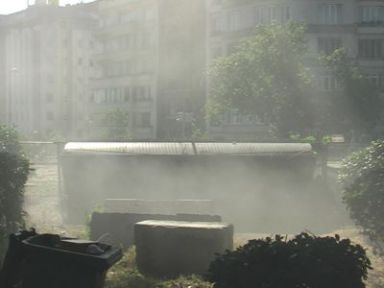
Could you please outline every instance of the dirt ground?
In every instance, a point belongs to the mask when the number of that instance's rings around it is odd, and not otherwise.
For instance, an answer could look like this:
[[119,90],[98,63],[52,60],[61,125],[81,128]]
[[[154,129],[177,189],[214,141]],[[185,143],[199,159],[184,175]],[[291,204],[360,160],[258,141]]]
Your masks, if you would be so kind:
[[61,210],[58,183],[58,172],[56,164],[34,164],[26,186],[24,208],[27,214],[26,223],[29,228],[33,227],[40,233],[52,233],[61,234],[69,236],[84,237],[86,228],[85,225],[74,226],[65,224],[61,215]]
[[[87,230],[86,225],[73,226],[64,224],[60,211],[61,211],[58,184],[58,173],[57,166],[53,164],[38,164],[31,167],[34,169],[31,173],[28,181],[26,187],[24,208],[27,213],[27,217],[26,221],[27,227],[34,227],[40,233],[54,233],[78,237],[87,237],[86,232]],[[384,259],[373,254],[373,249],[367,240],[360,234],[356,228],[352,227],[342,227],[338,230],[330,233],[332,235],[337,234],[344,238],[349,238],[366,248],[374,269],[370,273],[367,283],[367,288],[384,288]],[[235,245],[240,245],[245,244],[249,239],[261,238],[274,235],[260,234],[237,234],[235,237]]]

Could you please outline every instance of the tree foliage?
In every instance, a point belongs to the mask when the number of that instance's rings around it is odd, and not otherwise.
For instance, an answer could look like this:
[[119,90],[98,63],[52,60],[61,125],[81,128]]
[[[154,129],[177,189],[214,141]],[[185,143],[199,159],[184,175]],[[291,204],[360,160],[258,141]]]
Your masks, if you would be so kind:
[[209,69],[210,83],[208,111],[211,118],[230,108],[237,108],[241,112],[247,114],[256,114],[263,123],[274,126],[280,134],[286,136],[291,132],[301,132],[311,126],[312,121],[309,96],[311,79],[309,72],[303,64],[303,57],[306,51],[306,44],[304,38],[305,28],[301,25],[292,23],[288,25],[276,24],[258,27],[255,35],[243,41],[231,55],[217,59]]
[[330,74],[338,83],[339,89],[329,93],[328,98],[321,112],[324,120],[323,127],[334,132],[359,135],[366,135],[366,138],[375,138],[377,128],[380,124],[381,111],[383,106],[383,102],[377,89],[371,85],[363,75],[358,66],[349,58],[344,49],[337,49],[332,54],[322,57],[322,62],[328,70]]
[[132,137],[129,125],[130,123],[130,117],[128,112],[118,108],[107,112],[100,117],[99,119],[95,119],[94,123],[94,127],[92,127],[93,131],[93,137],[97,138],[101,140],[114,141],[127,141]]
[[219,255],[210,265],[208,276],[208,280],[215,283],[214,288],[246,288],[253,287],[276,288],[328,288],[349,287],[360,288],[365,287],[363,280],[367,278],[368,269],[370,269],[370,262],[361,246],[352,244],[348,239],[340,239],[338,235],[334,237],[316,237],[303,233],[290,240],[286,240],[281,236],[277,235],[274,239],[269,238],[258,240],[251,240],[245,245],[234,251],[227,251],[224,255]]
[[8,127],[1,125],[0,126],[0,152],[6,152],[16,154],[21,154],[21,146],[19,142],[19,136],[16,130],[12,127]]
[[344,165],[340,174],[340,178],[343,185],[343,199],[349,210],[351,217],[363,230],[372,240],[384,241],[384,151],[384,140],[373,142],[370,146],[363,150],[355,153],[350,157],[344,161]]
[[21,147],[18,141],[18,136],[16,131],[12,128],[8,128],[4,126],[0,126],[0,259],[2,258],[6,244],[6,239],[9,233],[15,232],[18,226],[22,225],[23,221],[23,211],[22,207],[24,194],[24,186],[27,180],[29,169],[29,162],[23,155],[21,151]]

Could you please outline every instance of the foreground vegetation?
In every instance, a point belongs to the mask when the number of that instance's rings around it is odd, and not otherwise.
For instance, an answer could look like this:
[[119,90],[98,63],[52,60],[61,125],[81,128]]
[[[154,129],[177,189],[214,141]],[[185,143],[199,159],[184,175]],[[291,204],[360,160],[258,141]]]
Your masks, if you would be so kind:
[[363,150],[354,154],[346,160],[340,176],[343,187],[343,198],[349,210],[351,217],[359,227],[363,228],[363,233],[376,243],[377,248],[381,249],[381,253],[384,253],[384,247],[381,245],[384,240],[384,211],[383,207],[384,199],[384,140],[373,142],[370,146]]
[[24,221],[23,203],[24,195],[24,186],[27,180],[29,172],[29,162],[24,156],[18,141],[18,135],[16,131],[4,126],[0,126],[0,264],[5,252],[7,244],[8,235],[17,231],[18,227],[23,225]]
[[252,240],[233,251],[228,251],[222,255],[218,255],[212,263],[206,276],[207,282],[197,276],[181,277],[177,279],[166,281],[145,277],[136,269],[134,249],[130,249],[119,263],[112,268],[108,274],[106,288],[225,288],[239,288],[258,287],[279,288],[283,287],[290,288],[304,287],[319,288],[345,287],[366,288],[365,283],[371,263],[361,245],[354,244],[348,239],[342,239],[338,236],[317,237],[303,233],[291,239],[285,237],[277,236],[273,239],[268,237],[264,239]]
[[208,279],[215,284],[215,288],[238,288],[259,287],[278,288],[282,287],[289,288],[307,287],[316,288],[332,288],[345,287],[364,288],[371,264],[363,247],[357,244],[352,244],[349,239],[342,239],[338,236],[316,237],[303,232],[291,239],[277,235],[274,239],[270,238],[253,240],[233,251],[228,251],[223,255],[218,256],[211,264],[208,275]]

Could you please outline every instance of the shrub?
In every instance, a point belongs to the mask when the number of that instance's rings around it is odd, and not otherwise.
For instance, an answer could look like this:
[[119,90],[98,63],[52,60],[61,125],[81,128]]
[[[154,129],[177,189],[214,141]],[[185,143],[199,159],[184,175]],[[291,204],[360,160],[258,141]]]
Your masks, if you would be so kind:
[[342,240],[337,236],[320,238],[303,233],[288,241],[279,235],[274,239],[268,238],[261,240],[251,240],[245,245],[232,252],[228,251],[222,255],[218,255],[215,260],[211,263],[207,277],[209,281],[214,282],[216,288],[247,288],[252,287],[275,288],[315,288],[352,287],[356,288],[365,287],[363,280],[367,278],[367,273],[370,268],[370,262],[361,246],[352,244],[348,239]]
[[343,167],[339,176],[343,186],[343,199],[347,206],[351,217],[358,226],[362,227],[365,234],[369,236],[372,240],[384,240],[384,150],[384,140],[374,142],[367,148],[355,153],[350,157],[344,161]]
[[4,253],[8,234],[15,232],[19,226],[23,224],[23,210],[22,210],[24,191],[24,186],[27,180],[29,169],[29,161],[22,155],[16,132],[12,129],[5,128],[4,126],[0,126],[0,261]]

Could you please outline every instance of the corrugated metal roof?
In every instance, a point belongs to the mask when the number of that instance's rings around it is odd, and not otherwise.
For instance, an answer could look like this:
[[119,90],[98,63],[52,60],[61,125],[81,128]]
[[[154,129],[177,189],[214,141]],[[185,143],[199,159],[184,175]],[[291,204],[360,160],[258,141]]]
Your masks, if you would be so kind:
[[255,156],[260,155],[298,154],[312,152],[312,145],[304,143],[191,143],[185,142],[181,143],[167,142],[143,142],[121,143],[107,143],[97,142],[90,143],[73,142],[65,144],[64,152],[74,152],[107,153],[119,153],[131,155],[251,155]]
[[106,153],[120,153],[132,155],[194,155],[193,148],[191,143],[159,143],[155,142],[125,143],[109,143],[95,142],[91,143],[71,142],[65,145],[64,150],[66,152],[83,152]]
[[305,143],[195,143],[197,154],[202,155],[211,155],[216,154],[231,155],[266,155],[306,153],[312,151],[312,145]]

